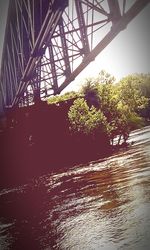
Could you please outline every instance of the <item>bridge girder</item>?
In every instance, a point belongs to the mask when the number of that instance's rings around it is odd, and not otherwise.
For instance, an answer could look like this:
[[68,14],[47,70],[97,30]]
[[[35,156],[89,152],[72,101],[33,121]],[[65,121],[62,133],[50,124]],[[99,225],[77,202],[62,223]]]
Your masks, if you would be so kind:
[[150,1],[150,0],[134,0],[131,6],[131,1],[105,0],[43,0],[10,0],[5,37],[0,79],[0,85],[3,98],[4,106],[27,105],[34,102],[35,98],[47,98],[48,96],[58,94],[75,79],[75,78],[117,35],[121,30],[125,29],[128,24]]

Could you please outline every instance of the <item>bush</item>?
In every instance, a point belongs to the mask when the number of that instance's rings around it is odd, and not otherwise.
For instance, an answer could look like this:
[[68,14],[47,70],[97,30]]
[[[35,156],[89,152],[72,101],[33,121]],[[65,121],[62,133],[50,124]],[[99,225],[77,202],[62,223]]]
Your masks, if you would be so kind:
[[73,91],[72,92],[68,92],[62,95],[58,95],[50,97],[47,101],[48,104],[55,104],[60,102],[67,101],[67,100],[75,98],[79,96],[79,94]]
[[107,128],[106,130],[107,124],[106,119],[102,112],[99,110],[97,110],[93,105],[90,109],[89,107],[84,99],[85,98],[80,98],[76,100],[75,100],[73,104],[70,108],[68,113],[68,117],[70,122],[70,128],[72,132],[73,133],[78,134],[91,135],[95,135],[95,134],[100,132],[101,131],[106,132]]

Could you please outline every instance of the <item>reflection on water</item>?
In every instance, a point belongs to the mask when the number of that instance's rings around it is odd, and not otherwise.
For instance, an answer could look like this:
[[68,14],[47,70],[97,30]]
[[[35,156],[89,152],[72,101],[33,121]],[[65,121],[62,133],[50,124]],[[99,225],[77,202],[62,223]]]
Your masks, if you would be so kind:
[[101,161],[92,162],[87,165],[80,165],[68,170],[67,172],[51,173],[32,180],[31,182],[13,189],[3,189],[0,193],[0,249],[4,250],[7,249],[66,249],[77,250],[106,249],[149,249],[150,225],[150,218],[149,214],[150,204],[150,131],[150,126],[132,133],[130,140],[134,142],[133,146]]

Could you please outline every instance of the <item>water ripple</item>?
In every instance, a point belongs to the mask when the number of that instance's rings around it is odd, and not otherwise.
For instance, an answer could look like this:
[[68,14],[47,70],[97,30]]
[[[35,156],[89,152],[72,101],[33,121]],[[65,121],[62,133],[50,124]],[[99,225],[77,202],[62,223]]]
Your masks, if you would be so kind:
[[50,173],[32,180],[24,186],[20,186],[13,189],[5,189],[0,192],[0,250],[11,249],[61,249],[81,250],[102,249],[149,249],[150,225],[149,209],[150,209],[150,134],[150,127],[146,127],[141,130],[134,131],[130,137],[130,141],[134,141],[134,145],[127,149],[123,149],[119,152],[107,158],[84,165],[79,165],[69,169],[65,172],[60,172]]

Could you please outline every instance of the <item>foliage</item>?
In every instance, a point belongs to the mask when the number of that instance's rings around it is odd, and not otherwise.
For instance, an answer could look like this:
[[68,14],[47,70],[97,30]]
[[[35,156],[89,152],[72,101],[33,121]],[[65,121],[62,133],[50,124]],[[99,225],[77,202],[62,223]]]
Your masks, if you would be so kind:
[[55,104],[59,102],[65,101],[70,99],[78,97],[80,95],[76,92],[73,91],[69,92],[68,92],[62,95],[58,95],[50,97],[47,101],[48,104]]
[[110,74],[104,70],[101,70],[98,76],[98,81],[102,84],[113,84],[115,81],[115,77]]
[[[142,76],[132,75],[122,79],[118,84],[114,84],[115,78],[109,74],[102,70],[99,75],[96,79],[87,79],[80,92],[84,97],[85,101],[76,102],[74,107],[70,109],[69,118],[72,125],[72,130],[76,131],[76,133],[85,133],[90,134],[95,124],[95,128],[100,129],[100,127],[106,132],[111,142],[113,143],[115,137],[119,135],[118,143],[120,143],[121,136],[125,142],[128,138],[131,130],[138,128],[144,125],[143,120],[138,114],[137,111],[141,109],[147,105],[147,98],[142,95],[142,79],[144,79],[143,74]],[[94,110],[96,117],[92,115],[92,109],[95,108]],[[87,110],[84,114],[83,109]]]
[[103,112],[106,117],[107,117],[107,121],[109,122],[114,118],[116,117],[117,108],[118,100],[119,102],[118,97],[115,92],[115,88],[114,85],[111,84],[107,85],[108,84],[103,85],[99,84],[98,92],[101,99],[101,103],[100,108]]
[[81,91],[81,95],[84,95],[84,97],[89,107],[92,107],[93,106],[98,109],[100,106],[100,96],[98,92],[98,87],[94,79],[87,79],[85,83],[82,87]]
[[114,135],[113,140],[116,135],[120,135],[120,139],[122,136],[125,143],[128,138],[131,130],[137,129],[143,126],[144,124],[143,119],[141,117],[140,118],[136,112],[131,111],[129,106],[127,105],[123,105],[122,101],[121,103],[120,101],[117,106],[117,109],[118,113],[115,120],[116,129],[117,130],[113,131]]
[[121,80],[118,86],[119,94],[119,98],[124,105],[129,105],[127,106],[131,109],[129,110],[134,112],[139,110],[143,108],[147,105],[147,101],[148,101],[146,97],[142,95],[142,92],[140,87],[139,87],[141,84],[141,78],[136,75],[129,75]]
[[140,115],[145,118],[146,121],[150,121],[150,74],[136,74],[135,76],[138,80],[138,86],[140,90],[140,91],[144,97],[147,101],[146,105],[139,110],[139,115]]
[[78,97],[70,108],[68,114],[70,125],[70,129],[73,134],[81,136],[82,135],[95,137],[99,134],[103,133],[107,135],[107,136],[113,145],[114,138],[119,134],[118,145],[122,137],[125,143],[128,138],[131,130],[136,129],[142,127],[144,123],[143,119],[139,115],[141,110],[148,109],[148,102],[149,104],[149,114],[150,112],[150,74],[136,74],[125,77],[118,83],[115,83],[115,78],[105,71],[104,70],[99,73],[98,78],[92,78],[86,79],[86,81],[82,88],[79,92],[70,92],[63,95],[59,96],[52,97],[48,99],[48,104],[55,103]]
[[102,130],[103,128],[103,132],[105,132],[106,124],[106,119],[102,112],[99,110],[98,112],[94,106],[93,105],[90,109],[89,107],[84,99],[85,98],[80,98],[76,100],[75,100],[73,104],[70,108],[68,115],[70,123],[70,128],[73,133],[75,133],[87,135],[94,135],[97,131],[98,130]]
[[143,96],[149,99],[150,99],[150,74],[136,74],[133,76],[137,79],[138,85],[138,86]]

